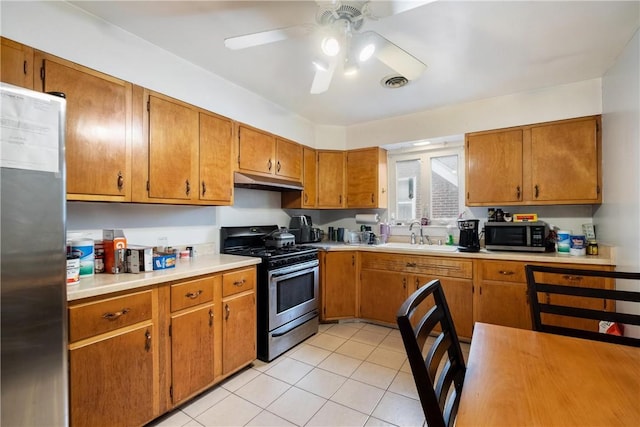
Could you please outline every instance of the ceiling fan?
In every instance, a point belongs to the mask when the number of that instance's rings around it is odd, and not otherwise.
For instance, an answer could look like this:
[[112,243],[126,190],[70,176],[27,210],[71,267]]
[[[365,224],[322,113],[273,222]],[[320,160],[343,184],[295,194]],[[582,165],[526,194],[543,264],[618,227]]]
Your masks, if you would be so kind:
[[341,66],[345,75],[354,74],[362,64],[373,56],[410,81],[418,78],[426,68],[426,64],[374,31],[359,32],[366,20],[375,20],[399,13],[428,3],[435,0],[417,1],[337,1],[316,1],[318,8],[314,24],[308,23],[227,38],[224,41],[226,47],[235,50],[316,34],[318,42],[313,45],[319,48],[313,63],[316,69],[310,92],[315,95],[327,91],[335,71]]

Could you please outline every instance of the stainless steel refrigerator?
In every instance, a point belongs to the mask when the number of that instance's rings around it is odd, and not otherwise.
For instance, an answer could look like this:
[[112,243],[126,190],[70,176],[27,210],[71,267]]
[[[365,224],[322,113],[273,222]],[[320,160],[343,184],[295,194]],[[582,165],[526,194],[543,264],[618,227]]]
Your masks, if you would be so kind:
[[66,102],[62,97],[39,93],[0,83],[0,159],[1,227],[0,231],[1,341],[1,426],[68,426],[68,388],[66,299],[65,178],[64,131]]

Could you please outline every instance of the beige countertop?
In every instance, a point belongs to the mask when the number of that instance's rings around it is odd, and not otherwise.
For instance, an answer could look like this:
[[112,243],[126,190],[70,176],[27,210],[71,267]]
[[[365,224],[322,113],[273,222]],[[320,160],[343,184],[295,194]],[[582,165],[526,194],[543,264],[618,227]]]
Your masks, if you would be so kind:
[[96,296],[148,286],[170,281],[185,279],[201,275],[255,265],[261,262],[261,258],[220,254],[222,255],[206,255],[188,259],[177,259],[175,268],[135,274],[130,273],[114,274],[97,274],[93,276],[81,279],[79,283],[67,286],[67,300],[71,301]]
[[437,245],[427,245],[392,243],[376,245],[360,244],[351,244],[332,242],[319,242],[312,245],[326,251],[343,251],[354,250],[372,252],[381,252],[412,255],[436,256],[473,259],[490,259],[510,261],[565,263],[589,265],[614,265],[613,251],[611,247],[600,245],[599,256],[576,256],[561,254],[554,252],[541,253],[527,252],[493,251],[482,249],[478,252],[460,252],[451,247],[438,248]]

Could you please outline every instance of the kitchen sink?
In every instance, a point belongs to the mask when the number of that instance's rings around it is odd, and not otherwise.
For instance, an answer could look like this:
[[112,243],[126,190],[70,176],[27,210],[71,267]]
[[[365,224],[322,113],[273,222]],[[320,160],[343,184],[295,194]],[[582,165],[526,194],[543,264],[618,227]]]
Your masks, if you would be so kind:
[[405,243],[395,242],[391,242],[380,245],[380,247],[417,250],[428,252],[457,252],[458,248],[457,246],[442,245],[416,244]]

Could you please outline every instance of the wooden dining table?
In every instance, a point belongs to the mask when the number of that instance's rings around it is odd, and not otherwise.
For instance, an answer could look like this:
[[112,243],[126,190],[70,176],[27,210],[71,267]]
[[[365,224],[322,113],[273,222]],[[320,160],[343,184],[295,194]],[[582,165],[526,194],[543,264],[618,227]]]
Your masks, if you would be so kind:
[[455,427],[485,426],[640,426],[640,348],[481,323],[475,323],[460,403]]

